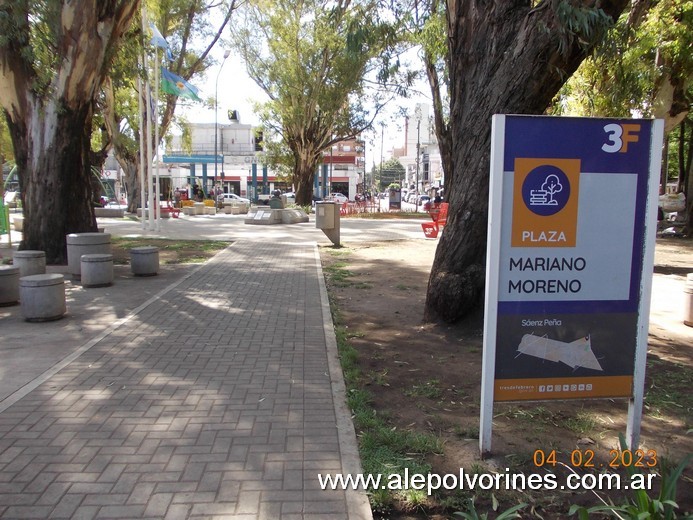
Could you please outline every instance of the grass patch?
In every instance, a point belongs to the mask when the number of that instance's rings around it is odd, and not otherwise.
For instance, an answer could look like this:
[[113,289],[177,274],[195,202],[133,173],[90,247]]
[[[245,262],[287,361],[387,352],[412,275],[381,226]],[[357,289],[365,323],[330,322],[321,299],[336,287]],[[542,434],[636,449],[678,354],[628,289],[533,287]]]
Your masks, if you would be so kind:
[[[374,286],[369,282],[351,280],[355,275],[353,272],[347,269],[348,264],[346,259],[336,261],[329,265],[323,267],[323,272],[325,273],[327,280],[332,286],[344,288],[345,287],[352,287],[358,289],[370,289]],[[331,254],[335,256],[344,256],[348,254],[349,250],[335,250],[325,249]]]
[[[653,374],[645,393],[644,403],[647,410],[655,415],[664,415],[663,411],[684,417],[687,429],[693,427],[693,420],[690,412],[693,408],[693,395],[690,391],[693,381],[693,371],[678,364],[665,363],[657,359],[648,359],[648,367],[657,367],[657,370],[648,371],[648,374]],[[667,365],[666,370],[661,369],[662,365]]]
[[114,263],[123,265],[129,263],[129,252],[131,248],[146,246],[155,246],[159,248],[160,262],[166,264],[202,263],[212,257],[220,251],[228,247],[231,242],[206,240],[178,240],[143,238],[112,237],[111,244],[114,257]]
[[584,435],[594,430],[597,423],[596,419],[590,414],[581,410],[575,417],[566,418],[565,423],[565,427],[569,430],[578,434]]
[[353,273],[347,270],[345,262],[336,262],[331,265],[324,268],[324,271],[327,276],[330,283],[335,286],[340,287],[347,287],[353,284],[350,279],[353,275]]
[[[365,474],[380,475],[383,480],[377,488],[372,485],[367,491],[374,511],[385,512],[391,509],[394,503],[402,503],[409,509],[418,509],[427,504],[429,499],[425,491],[411,489],[399,491],[380,488],[390,482],[403,479],[404,472],[425,474],[431,471],[431,466],[425,460],[426,455],[442,453],[442,442],[438,437],[396,428],[389,422],[387,417],[380,414],[372,407],[372,395],[362,386],[366,381],[373,379],[363,375],[358,365],[358,353],[348,340],[357,336],[341,324],[340,313],[333,298],[329,298],[340,360],[347,389],[347,403],[352,413],[352,418],[357,431],[361,460]],[[386,384],[386,373],[376,374],[376,380],[380,383]],[[334,271],[346,271],[346,264],[341,263]]]
[[423,383],[415,385],[410,389],[403,392],[410,397],[424,397],[436,400],[441,398],[443,393],[440,387],[440,381],[436,379],[433,379]]

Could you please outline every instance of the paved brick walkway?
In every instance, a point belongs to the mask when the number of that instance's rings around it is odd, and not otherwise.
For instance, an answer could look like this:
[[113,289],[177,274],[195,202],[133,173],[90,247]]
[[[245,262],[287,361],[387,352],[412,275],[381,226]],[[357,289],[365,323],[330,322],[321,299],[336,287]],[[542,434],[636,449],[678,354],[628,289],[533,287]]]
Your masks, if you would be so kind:
[[0,415],[0,517],[5,518],[117,518],[350,519],[371,517],[363,493],[319,490],[318,472],[358,471],[354,434],[342,400],[343,386],[315,245],[288,246],[239,241],[159,296],[57,373],[48,377]]

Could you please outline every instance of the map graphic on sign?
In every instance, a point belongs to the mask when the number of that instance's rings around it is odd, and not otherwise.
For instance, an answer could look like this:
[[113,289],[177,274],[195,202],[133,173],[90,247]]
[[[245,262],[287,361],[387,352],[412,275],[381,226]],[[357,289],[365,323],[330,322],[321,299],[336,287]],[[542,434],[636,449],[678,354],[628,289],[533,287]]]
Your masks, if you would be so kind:
[[545,336],[537,336],[533,334],[525,334],[522,338],[517,350],[519,354],[524,354],[550,361],[563,363],[574,369],[581,367],[601,371],[603,370],[592,349],[590,336],[588,335],[571,342],[564,342],[551,339]]

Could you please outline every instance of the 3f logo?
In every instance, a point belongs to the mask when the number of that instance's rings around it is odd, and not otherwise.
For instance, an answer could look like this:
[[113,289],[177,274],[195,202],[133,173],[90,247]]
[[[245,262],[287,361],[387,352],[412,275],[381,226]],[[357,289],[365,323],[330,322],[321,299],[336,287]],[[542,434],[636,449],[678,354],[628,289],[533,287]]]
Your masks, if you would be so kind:
[[641,124],[620,124],[612,123],[604,126],[604,130],[607,135],[607,143],[603,144],[602,150],[607,153],[614,153],[619,152],[624,153],[628,152],[628,143],[635,143],[639,141],[639,133],[641,128]]

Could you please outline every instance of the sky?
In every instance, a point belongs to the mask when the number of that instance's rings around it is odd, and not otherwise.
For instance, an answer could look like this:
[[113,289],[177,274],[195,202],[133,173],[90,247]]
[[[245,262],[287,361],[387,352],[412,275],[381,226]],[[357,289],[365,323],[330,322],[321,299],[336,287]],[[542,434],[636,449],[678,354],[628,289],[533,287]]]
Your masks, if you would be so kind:
[[[225,49],[220,48],[213,51],[218,64],[210,68],[204,80],[191,82],[201,90],[200,95],[202,99],[213,98],[218,90],[218,123],[226,125],[229,121],[227,115],[229,108],[240,111],[240,119],[243,124],[259,125],[259,119],[253,112],[253,103],[267,101],[266,95],[247,74],[245,66],[240,58],[233,50],[221,68],[220,67]],[[369,171],[374,163],[379,166],[381,158],[381,141],[383,151],[382,156],[385,161],[390,158],[393,148],[404,146],[404,117],[396,115],[400,106],[405,106],[412,113],[416,103],[430,103],[430,90],[424,81],[416,85],[416,90],[422,94],[406,99],[395,100],[385,111],[383,116],[376,121],[377,131],[370,131],[364,137],[366,141],[366,164]],[[191,123],[215,123],[214,110],[188,103],[182,111]],[[380,121],[385,121],[384,135],[381,134]],[[414,53],[410,60],[419,60]],[[218,76],[218,89],[216,82]]]

